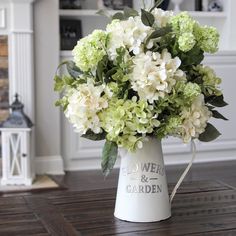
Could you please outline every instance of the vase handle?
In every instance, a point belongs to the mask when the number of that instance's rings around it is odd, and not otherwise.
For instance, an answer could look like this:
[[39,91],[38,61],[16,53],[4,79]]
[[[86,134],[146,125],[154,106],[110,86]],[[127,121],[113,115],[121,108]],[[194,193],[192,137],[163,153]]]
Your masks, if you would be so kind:
[[191,146],[192,154],[192,158],[190,162],[183,173],[179,179],[177,183],[172,191],[171,195],[170,196],[170,202],[172,202],[177,191],[184,179],[188,173],[191,167],[196,156],[196,145],[194,141],[195,140],[191,140]]

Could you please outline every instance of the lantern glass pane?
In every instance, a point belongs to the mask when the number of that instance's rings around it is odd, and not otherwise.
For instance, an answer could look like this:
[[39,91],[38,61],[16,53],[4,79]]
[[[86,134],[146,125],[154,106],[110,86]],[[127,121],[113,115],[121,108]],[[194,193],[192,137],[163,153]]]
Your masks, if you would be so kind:
[[10,161],[10,172],[12,176],[20,176],[22,172],[21,167],[22,166],[21,159],[21,144],[20,135],[16,133],[12,134],[11,133],[10,140]]

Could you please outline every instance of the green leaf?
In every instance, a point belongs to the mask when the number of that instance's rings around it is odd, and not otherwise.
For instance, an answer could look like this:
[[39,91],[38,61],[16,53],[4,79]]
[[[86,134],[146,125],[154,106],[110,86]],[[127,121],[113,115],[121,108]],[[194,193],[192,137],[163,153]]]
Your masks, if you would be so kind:
[[124,14],[120,12],[115,13],[112,17],[112,20],[117,19],[121,20],[125,20],[126,18]]
[[145,9],[141,9],[141,19],[143,24],[147,26],[152,26],[155,20],[154,15],[153,17],[152,13],[149,12],[144,10]]
[[155,4],[150,10],[151,13],[155,8],[156,8],[161,5],[164,0],[157,0]]
[[197,65],[201,63],[201,62],[204,58],[204,51],[202,51],[199,47],[195,46],[195,47],[186,53],[180,52],[182,53],[178,54],[179,57],[182,62],[181,66],[186,66]]
[[125,7],[124,10],[124,15],[126,18],[138,16],[140,14],[135,10],[134,9],[127,7]]
[[149,41],[151,39],[158,38],[163,36],[171,32],[172,30],[173,29],[169,26],[168,26],[161,28],[157,30],[156,30],[153,32],[152,33],[148,38],[147,41]]
[[64,85],[66,85],[71,86],[75,81],[75,79],[74,78],[70,76],[64,75],[62,79],[63,79]]
[[213,110],[212,113],[214,118],[219,119],[221,119],[227,121],[228,119],[222,115],[222,114],[215,110]]
[[94,141],[100,141],[105,139],[106,137],[106,133],[104,132],[97,134],[96,134],[90,130],[89,130],[85,133],[87,134],[82,135],[81,137]]
[[54,82],[54,91],[59,92],[63,89],[64,85],[64,83],[61,77],[57,75],[55,75],[54,80],[55,84]]
[[200,141],[205,142],[209,142],[214,140],[220,136],[221,134],[212,124],[208,123],[207,122],[207,126],[204,132],[205,133],[200,134],[199,139]]
[[82,74],[84,73],[77,67],[73,61],[67,61],[66,65],[68,73],[74,78],[77,78]]
[[97,77],[99,80],[100,81],[104,80],[103,79],[103,68],[104,70],[103,63],[101,62],[99,62],[97,68],[97,72],[96,73]]
[[66,64],[67,64],[68,61],[65,61],[61,62],[58,66],[56,70],[56,74],[57,72],[60,68],[61,67]]
[[68,105],[68,100],[64,97],[60,99],[55,102],[55,106],[60,106],[64,109],[62,110],[65,111]]
[[206,105],[208,109],[212,111],[212,110],[216,108],[214,106]]
[[199,76],[200,77],[196,77],[194,80],[194,83],[196,83],[200,85],[204,84],[203,83],[203,79]]
[[117,67],[114,67],[112,68],[106,72],[106,78],[108,78],[115,74],[117,71]]
[[103,9],[101,9],[95,13],[98,15],[104,16],[110,19],[113,17],[109,14],[109,12]]
[[207,102],[212,105],[216,107],[223,107],[228,105],[229,104],[225,102],[224,99],[223,95],[219,96],[213,96],[208,99]]
[[55,103],[55,106],[61,106],[61,100],[57,100]]
[[107,141],[106,142],[103,148],[102,157],[102,161],[101,165],[102,167],[102,171],[105,176],[108,176],[113,168],[117,158],[118,152],[118,147],[116,143],[115,142]]
[[101,61],[100,60],[97,66],[96,76],[97,76],[99,82],[103,82],[103,76],[105,68],[107,67],[108,57],[106,54]]

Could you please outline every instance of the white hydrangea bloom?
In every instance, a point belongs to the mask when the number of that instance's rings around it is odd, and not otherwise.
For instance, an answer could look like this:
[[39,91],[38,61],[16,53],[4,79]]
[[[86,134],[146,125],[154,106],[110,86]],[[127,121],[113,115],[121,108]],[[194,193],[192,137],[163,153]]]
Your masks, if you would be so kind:
[[153,16],[154,14],[155,21],[155,25],[158,27],[163,27],[167,26],[168,22],[169,24],[170,19],[174,14],[173,15],[173,11],[165,11],[159,8],[155,8],[152,12]]
[[123,25],[122,25],[120,20],[116,19],[118,20],[113,20],[109,25],[108,23],[106,30],[109,34],[109,39],[107,47],[108,53],[109,56],[111,60],[114,60],[116,58],[117,52],[116,54],[116,49],[121,47],[125,47],[124,40],[123,41],[124,30]]
[[140,16],[136,16],[138,17],[131,17],[127,20],[123,21],[117,20],[113,20],[111,24],[108,25],[106,30],[109,34],[108,52],[111,59],[114,59],[116,56],[116,49],[122,47],[126,47],[131,53],[131,51],[136,55],[142,52],[143,51],[142,46],[142,44],[146,38],[150,33],[152,31],[152,27],[146,26],[142,23]]
[[210,119],[212,115],[211,111],[205,106],[204,97],[201,93],[195,100],[194,100],[190,108],[186,108],[183,110],[181,115],[184,121],[183,122],[183,132],[182,137],[184,142],[188,142],[193,138],[198,138],[200,134],[204,132],[207,125],[208,120]]
[[184,76],[184,72],[178,69],[181,63],[180,59],[178,57],[172,58],[170,53],[165,49],[164,49],[161,54],[157,52],[155,53],[149,51],[145,54],[143,53],[133,58],[134,65],[132,74],[130,76],[131,84],[133,89],[139,93],[140,99],[147,100],[151,103],[160,98],[164,96],[171,91],[172,87],[175,85],[177,77],[181,77]]
[[103,109],[108,107],[107,100],[100,96],[104,90],[104,86],[94,86],[92,80],[88,80],[87,84],[83,84],[79,85],[77,89],[72,88],[68,92],[68,101],[69,103],[65,112],[65,115],[73,125],[77,132],[81,134],[85,134],[89,129],[96,133],[101,133],[100,121],[98,117],[97,113]]

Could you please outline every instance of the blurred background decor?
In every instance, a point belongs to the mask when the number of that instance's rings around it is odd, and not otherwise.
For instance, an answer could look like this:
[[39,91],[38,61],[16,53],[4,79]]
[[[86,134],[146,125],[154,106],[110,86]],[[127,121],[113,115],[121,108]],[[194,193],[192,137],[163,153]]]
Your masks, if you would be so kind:
[[223,7],[222,3],[218,0],[211,0],[209,3],[208,7],[208,11],[213,12],[219,12],[223,11]]
[[[160,6],[161,9],[166,10],[167,10],[170,2],[170,0],[164,0]],[[157,2],[157,0],[154,1]]]
[[123,7],[128,7],[132,8],[133,6],[133,1],[131,0],[103,0],[104,7],[109,8],[115,10],[121,10],[125,8]]
[[75,46],[77,42],[82,36],[82,31],[81,22],[80,20],[72,19],[61,19],[60,26],[61,44],[61,50],[72,50],[74,46]]
[[172,2],[174,5],[174,10],[175,12],[179,12],[181,9],[180,8],[180,4],[184,1],[182,0],[172,0]]
[[195,0],[195,11],[202,11],[202,0]]
[[81,9],[81,0],[60,0],[60,9]]
[[202,11],[208,11],[208,7],[209,1],[207,0],[202,0]]

